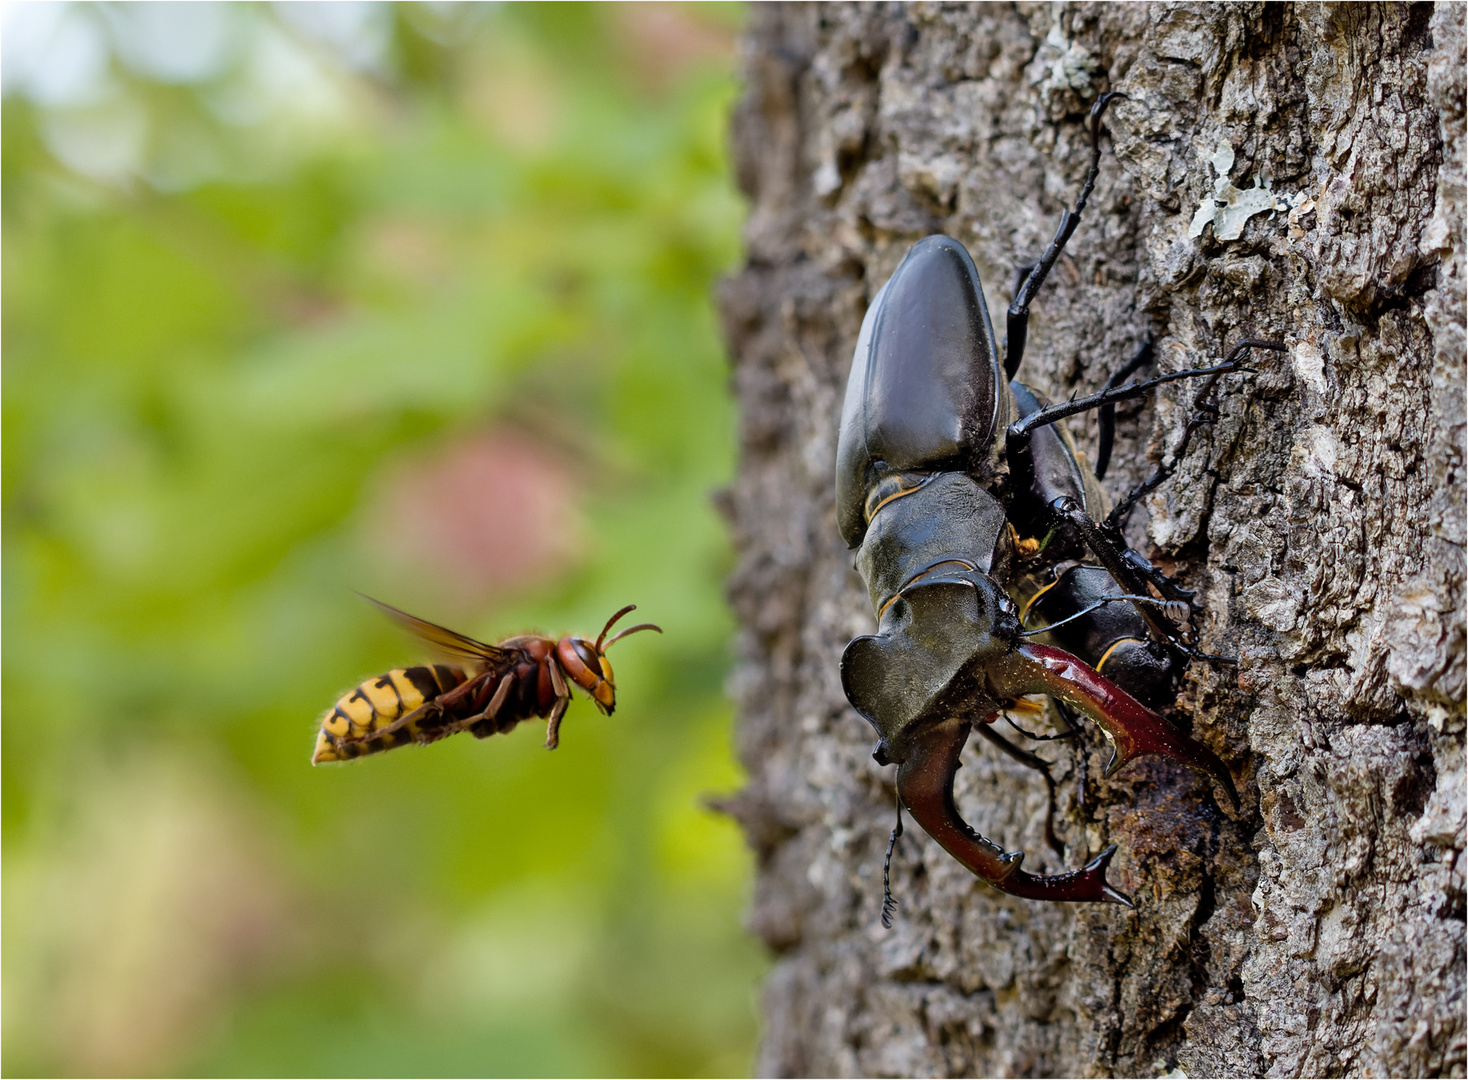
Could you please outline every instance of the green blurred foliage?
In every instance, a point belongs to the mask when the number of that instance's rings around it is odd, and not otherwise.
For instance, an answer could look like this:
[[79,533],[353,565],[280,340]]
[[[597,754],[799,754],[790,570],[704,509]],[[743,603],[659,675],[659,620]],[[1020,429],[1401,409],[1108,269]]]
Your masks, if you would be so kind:
[[[736,259],[741,209],[724,151],[737,11],[716,7],[426,4],[373,8],[366,21],[378,49],[357,61],[286,8],[230,7],[220,62],[186,78],[149,67],[132,7],[69,7],[65,16],[109,46],[103,90],[57,102],[8,86],[3,115],[4,423],[4,1071],[14,1074],[374,1075],[729,1074],[749,1069],[755,984],[766,961],[738,927],[750,868],[736,827],[702,802],[738,786],[723,686],[733,625],[720,596],[730,554],[708,496],[732,474],[733,416],[710,290]],[[355,680],[425,657],[350,589],[356,588],[489,641],[525,629],[593,634],[625,602],[665,629],[617,645],[618,712],[608,720],[578,697],[554,755],[541,749],[538,724],[483,743],[464,736],[335,768],[308,767],[316,717]],[[507,566],[490,587],[466,587],[447,566],[384,542],[405,528],[460,529],[462,512],[500,497],[469,485],[406,521],[393,497],[488,435],[513,439],[565,481],[575,504],[549,565]],[[95,131],[134,133],[119,151]]]

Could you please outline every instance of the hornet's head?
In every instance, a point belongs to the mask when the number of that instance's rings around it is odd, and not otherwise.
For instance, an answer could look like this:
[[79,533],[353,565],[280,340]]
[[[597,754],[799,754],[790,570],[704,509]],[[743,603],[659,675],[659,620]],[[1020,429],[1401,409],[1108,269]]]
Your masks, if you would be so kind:
[[624,630],[608,640],[607,634],[618,620],[635,609],[636,605],[628,605],[617,612],[609,619],[600,636],[593,642],[587,639],[567,636],[559,640],[556,646],[556,658],[570,681],[588,694],[605,715],[611,715],[615,707],[615,683],[612,669],[605,653],[615,642],[628,635],[643,630],[651,630],[662,633],[661,628],[653,624],[640,624]]

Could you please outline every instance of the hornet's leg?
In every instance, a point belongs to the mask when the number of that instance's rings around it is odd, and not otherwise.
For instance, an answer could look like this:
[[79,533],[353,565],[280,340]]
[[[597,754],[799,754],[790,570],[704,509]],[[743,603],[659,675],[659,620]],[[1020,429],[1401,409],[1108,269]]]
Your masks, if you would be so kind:
[[559,737],[559,728],[569,704],[570,698],[568,693],[566,696],[557,699],[548,720],[545,748],[552,751],[558,747]]
[[[508,697],[515,680],[509,673],[502,675],[494,693],[484,710],[477,714],[468,718],[466,722],[473,725],[483,720],[493,721],[500,711]],[[485,738],[498,732],[498,728],[491,726],[482,733],[477,728],[474,732],[477,738]]]
[[557,699],[548,720],[545,748],[552,750],[558,748],[559,728],[570,701],[570,691],[555,659],[548,660],[552,686]]

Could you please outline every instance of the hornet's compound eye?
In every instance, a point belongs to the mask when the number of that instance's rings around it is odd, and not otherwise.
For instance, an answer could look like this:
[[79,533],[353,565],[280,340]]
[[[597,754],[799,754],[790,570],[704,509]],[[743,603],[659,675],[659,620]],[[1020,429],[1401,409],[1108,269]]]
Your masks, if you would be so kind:
[[594,673],[600,673],[603,666],[602,658],[592,644],[584,639],[572,639],[572,649],[588,670]]

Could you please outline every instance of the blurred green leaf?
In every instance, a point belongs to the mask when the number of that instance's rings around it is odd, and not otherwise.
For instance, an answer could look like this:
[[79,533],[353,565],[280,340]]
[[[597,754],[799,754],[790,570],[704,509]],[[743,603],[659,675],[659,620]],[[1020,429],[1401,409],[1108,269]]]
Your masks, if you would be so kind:
[[[215,1074],[718,1074],[748,1068],[760,954],[738,929],[750,866],[735,825],[702,809],[702,793],[737,788],[723,688],[732,625],[720,595],[730,555],[708,496],[733,473],[734,422],[710,289],[737,257],[741,208],[724,154],[735,16],[718,7],[401,5],[390,19],[312,29],[303,13],[239,6],[216,69],[167,86],[137,56],[130,8],[72,5],[53,19],[110,47],[106,107],[142,118],[147,138],[106,162],[74,137],[85,106],[44,101],[21,85],[4,99],[4,617],[5,1053],[10,1072]],[[617,715],[575,703],[554,756],[531,730],[480,743],[464,737],[331,770],[307,766],[315,719],[344,688],[421,655],[349,591],[355,587],[489,640],[524,630],[593,633],[625,602],[666,630],[617,645]],[[555,572],[477,594],[442,565],[383,554],[392,530],[467,528],[448,504],[409,524],[393,518],[393,477],[494,432],[508,432],[566,473],[584,527]],[[258,884],[257,900],[220,903],[215,923],[173,916],[244,865]],[[206,858],[189,857],[187,821],[214,820],[225,827]],[[531,525],[491,502],[482,518],[507,531]],[[65,909],[44,899],[77,880]],[[452,497],[470,507],[490,497],[471,488]]]

